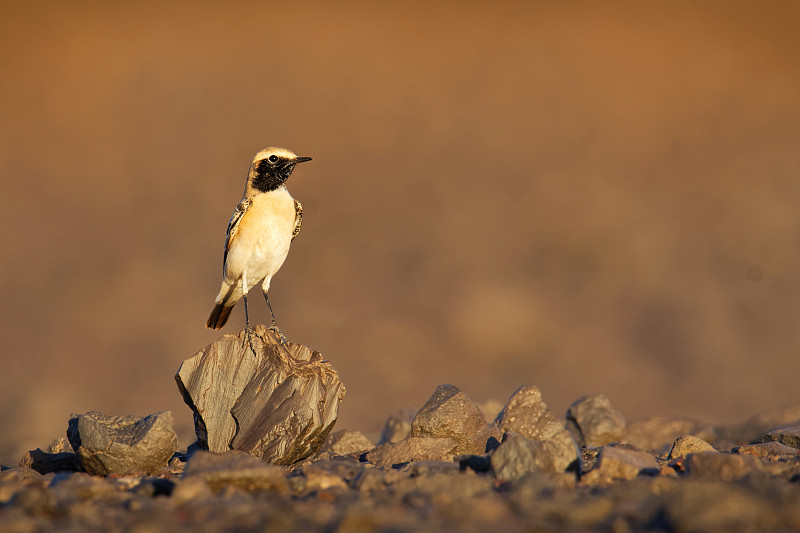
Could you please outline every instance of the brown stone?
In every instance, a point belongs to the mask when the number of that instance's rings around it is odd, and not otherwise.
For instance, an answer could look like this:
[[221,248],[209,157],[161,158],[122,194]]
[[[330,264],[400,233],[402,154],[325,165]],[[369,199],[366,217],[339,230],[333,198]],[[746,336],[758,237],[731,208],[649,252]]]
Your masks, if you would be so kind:
[[495,421],[495,425],[505,433],[510,431],[532,440],[547,443],[547,449],[553,453],[555,468],[562,472],[566,471],[569,467],[575,465],[578,459],[578,451],[570,432],[566,430],[563,423],[552,414],[544,401],[538,388],[534,386],[523,386],[512,395]]
[[342,430],[329,434],[320,451],[329,451],[338,455],[344,455],[357,453],[367,451],[372,449],[376,446],[360,432],[355,430]]
[[716,452],[717,450],[707,442],[691,435],[685,435],[676,439],[667,457],[668,460],[676,459],[687,455],[691,453]]
[[452,439],[428,437],[409,437],[408,439],[395,443],[387,443],[379,446],[367,453],[366,458],[372,464],[387,468],[414,461],[439,460],[452,460],[455,451],[458,446],[458,442]]
[[690,477],[698,479],[711,479],[729,482],[735,481],[760,470],[760,463],[758,459],[750,455],[745,455],[715,452],[708,452],[704,453],[692,453],[685,457],[685,466],[686,472]]
[[275,464],[288,465],[316,453],[335,424],[339,405],[345,394],[345,389],[334,369],[320,354],[303,345],[291,343],[283,344],[275,332],[262,324],[249,331],[243,330],[237,335],[225,335],[182,364],[175,378],[184,400],[194,413],[196,434],[201,448],[216,452],[222,452],[232,449],[250,453]]
[[487,440],[491,433],[487,433],[487,422],[478,406],[464,393],[453,385],[439,385],[422,408],[418,411],[411,424],[411,437],[430,437],[451,439],[457,442],[455,453],[484,453]]
[[625,447],[604,446],[599,452],[593,469],[581,477],[581,483],[596,484],[609,482],[616,479],[633,479],[640,475],[654,476],[658,474],[660,470],[659,466],[654,456],[645,452]]
[[778,442],[797,449],[800,448],[800,426],[792,426],[773,430],[761,436],[760,442]]
[[797,458],[800,454],[800,450],[776,441],[760,443],[740,446],[733,448],[732,453],[751,455],[769,460],[775,460]]
[[187,463],[184,473],[184,480],[201,479],[216,493],[225,487],[231,486],[244,491],[272,491],[280,493],[288,493],[288,486],[284,477],[285,473],[285,468],[264,462],[253,456],[242,452],[231,451],[221,454],[217,454],[205,451],[196,451]]
[[593,394],[579,399],[569,406],[566,414],[567,426],[571,430],[579,447],[589,446],[594,447],[603,446],[610,443],[621,441],[625,437],[626,420],[620,412],[613,408],[607,396],[603,394]]

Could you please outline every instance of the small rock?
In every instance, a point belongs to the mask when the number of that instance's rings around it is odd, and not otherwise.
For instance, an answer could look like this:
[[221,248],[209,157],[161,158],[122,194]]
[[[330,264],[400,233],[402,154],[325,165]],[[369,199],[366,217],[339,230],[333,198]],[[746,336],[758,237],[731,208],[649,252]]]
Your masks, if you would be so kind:
[[451,460],[459,443],[452,439],[427,437],[411,437],[399,442],[380,445],[366,454],[366,459],[372,464],[386,468],[407,463],[413,461],[442,460]]
[[538,441],[527,438],[517,433],[507,431],[503,437],[503,441],[490,457],[492,471],[497,479],[508,481],[513,481],[519,479],[529,472],[554,473],[565,471],[560,464],[559,451],[555,445],[548,441]]
[[778,442],[797,449],[800,448],[800,426],[793,426],[791,427],[786,427],[773,430],[761,436],[760,442]]
[[596,465],[599,454],[603,447],[585,447],[580,449],[579,468],[579,474],[584,475],[593,469]]
[[453,385],[439,385],[433,394],[417,413],[411,425],[411,437],[430,437],[451,439],[457,442],[456,453],[483,453],[488,439],[486,419],[476,404],[464,393]]
[[343,455],[358,453],[373,449],[376,446],[360,432],[355,430],[340,430],[329,435],[320,450],[333,452],[334,454]]
[[633,479],[640,475],[654,476],[658,474],[660,469],[654,456],[642,451],[621,446],[604,446],[599,452],[593,469],[581,477],[581,482],[591,484],[606,483],[616,479]]
[[75,453],[75,451],[66,437],[60,436],[53,440],[48,447],[47,452],[51,454],[68,453]]
[[309,465],[302,468],[299,473],[288,478],[288,481],[293,493],[297,495],[302,496],[312,493],[325,491],[338,490],[345,490],[349,488],[347,481],[340,476],[330,470],[319,465]]
[[24,467],[31,468],[42,474],[65,471],[76,472],[82,470],[76,454],[71,452],[55,453],[48,453],[38,448],[35,450],[30,450],[24,455],[19,464],[20,467]]
[[796,448],[789,446],[779,442],[772,441],[772,442],[759,443],[741,446],[733,448],[732,453],[751,455],[769,460],[774,460],[796,458],[800,455],[800,451]]
[[608,397],[603,394],[594,394],[578,399],[568,409],[566,415],[567,427],[572,430],[573,436],[580,447],[597,447],[623,440],[625,435],[626,421],[622,414],[613,408]]
[[705,441],[691,435],[684,435],[675,440],[667,459],[671,460],[686,456],[692,453],[714,452],[718,451],[715,448]]
[[410,409],[405,409],[393,414],[388,417],[381,433],[378,444],[384,444],[390,442],[398,442],[410,436],[411,430],[411,423],[416,414],[416,410]]
[[559,471],[563,472],[578,462],[578,451],[574,441],[569,431],[565,429],[564,424],[553,416],[544,401],[538,388],[534,386],[523,386],[512,395],[495,421],[495,425],[505,432],[511,431],[532,440],[549,444],[547,449],[554,454],[554,467]]
[[151,473],[165,466],[177,449],[177,437],[173,429],[173,420],[171,412],[163,411],[143,418],[132,416],[107,416],[97,412],[91,412],[81,415],[73,415],[69,422],[68,437],[72,446],[76,451],[81,467],[90,474],[105,476],[111,474],[126,475],[134,473]]
[[677,418],[657,416],[628,423],[625,440],[639,449],[661,453],[667,453],[676,439],[683,435],[691,434],[708,442],[713,442],[715,438],[714,430],[710,425],[688,418]]
[[258,491],[271,491],[281,493],[288,493],[288,485],[284,476],[285,472],[284,468],[261,461],[256,457],[242,452],[232,451],[221,454],[203,451],[198,451],[193,454],[186,466],[184,473],[184,480],[198,478],[204,480],[215,493],[226,487],[230,486],[247,492]]
[[700,479],[710,479],[730,482],[738,480],[750,474],[761,471],[759,460],[751,455],[745,455],[715,452],[707,453],[693,453],[686,456],[685,465],[686,473],[693,478]]

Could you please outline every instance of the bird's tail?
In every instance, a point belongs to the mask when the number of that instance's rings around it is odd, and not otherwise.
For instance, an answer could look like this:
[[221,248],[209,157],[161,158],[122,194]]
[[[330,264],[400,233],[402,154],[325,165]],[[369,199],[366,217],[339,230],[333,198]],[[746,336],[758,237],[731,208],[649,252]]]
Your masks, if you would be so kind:
[[[221,329],[227,321],[236,302],[227,302],[223,301],[216,304],[209,317],[206,323],[206,327],[210,329]],[[231,305],[225,305],[229,303]]]

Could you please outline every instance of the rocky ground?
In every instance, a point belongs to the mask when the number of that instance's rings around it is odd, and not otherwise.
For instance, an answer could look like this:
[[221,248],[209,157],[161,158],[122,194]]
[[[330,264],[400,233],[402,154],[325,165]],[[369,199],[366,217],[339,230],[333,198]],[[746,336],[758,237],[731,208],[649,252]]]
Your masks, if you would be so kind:
[[[243,452],[175,454],[166,465],[145,473],[116,473],[104,462],[103,475],[89,474],[102,451],[88,451],[89,422],[96,423],[96,416],[71,421],[69,440],[57,439],[48,450],[30,451],[17,466],[0,471],[0,532],[95,531],[168,532],[195,531],[614,531],[800,531],[800,407],[768,413],[735,426],[721,427],[686,419],[654,418],[628,423],[603,394],[578,399],[561,420],[550,412],[536,387],[524,387],[515,392],[495,418],[490,406],[482,409],[454,386],[442,385],[418,412],[390,415],[377,446],[356,431],[343,430],[331,433],[318,453],[288,467],[271,465]],[[163,428],[170,417],[152,415],[133,428],[141,435],[144,425]]]

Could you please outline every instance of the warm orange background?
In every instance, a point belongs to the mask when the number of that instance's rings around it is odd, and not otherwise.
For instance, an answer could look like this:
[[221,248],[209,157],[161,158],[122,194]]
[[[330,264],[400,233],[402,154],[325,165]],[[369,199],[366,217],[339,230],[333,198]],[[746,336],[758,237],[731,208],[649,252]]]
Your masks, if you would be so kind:
[[[297,169],[288,186],[305,207],[304,226],[270,292],[277,317],[289,338],[320,350],[332,361],[348,388],[338,425],[377,434],[387,413],[406,406],[419,407],[438,383],[455,383],[477,401],[506,398],[521,383],[537,384],[557,414],[583,393],[604,392],[629,419],[652,414],[686,414],[714,422],[735,421],[767,409],[800,402],[800,49],[799,2],[466,2],[449,3],[261,2],[112,3],[56,2],[4,11],[0,27],[0,176],[2,180],[0,462],[14,465],[24,449],[45,445],[64,432],[70,411],[143,415],[168,408],[175,413],[184,447],[191,439],[191,414],[180,399],[172,376],[182,361],[219,336],[203,327],[219,287],[225,226],[242,191],[250,158],[263,146],[282,145],[315,160]],[[265,322],[266,307],[256,291],[252,313]],[[244,322],[240,307],[224,332],[235,332]]]

